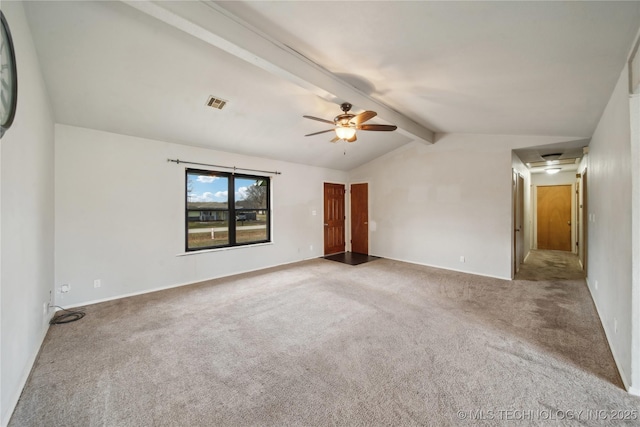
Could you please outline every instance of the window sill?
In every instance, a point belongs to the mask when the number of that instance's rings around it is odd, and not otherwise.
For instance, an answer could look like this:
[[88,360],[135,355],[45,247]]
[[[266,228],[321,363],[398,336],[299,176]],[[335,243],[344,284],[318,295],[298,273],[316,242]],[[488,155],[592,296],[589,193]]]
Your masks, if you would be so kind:
[[273,242],[264,242],[262,243],[251,244],[243,245],[226,247],[207,249],[202,250],[185,252],[176,254],[177,257],[187,256],[208,253],[226,251],[231,250],[235,250],[245,248],[251,248],[255,247],[273,245]]

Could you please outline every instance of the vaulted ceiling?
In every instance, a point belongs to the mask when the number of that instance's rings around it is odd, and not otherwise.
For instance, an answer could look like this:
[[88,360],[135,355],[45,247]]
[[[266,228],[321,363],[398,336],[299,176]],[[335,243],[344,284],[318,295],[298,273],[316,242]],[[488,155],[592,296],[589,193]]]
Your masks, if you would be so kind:
[[[380,2],[243,1],[223,2],[53,2],[25,2],[25,6],[57,123],[312,165],[348,170],[414,140],[434,143],[433,132],[559,136],[571,142],[591,137],[625,62],[640,23],[640,2]],[[331,119],[340,113],[339,104],[345,100],[354,104],[353,112],[371,109],[380,114],[370,122],[399,125],[398,132],[359,132],[356,143],[329,143],[330,133],[308,137],[302,135],[326,129],[328,125],[302,118],[303,114]],[[204,105],[211,94],[229,102],[219,111]]]

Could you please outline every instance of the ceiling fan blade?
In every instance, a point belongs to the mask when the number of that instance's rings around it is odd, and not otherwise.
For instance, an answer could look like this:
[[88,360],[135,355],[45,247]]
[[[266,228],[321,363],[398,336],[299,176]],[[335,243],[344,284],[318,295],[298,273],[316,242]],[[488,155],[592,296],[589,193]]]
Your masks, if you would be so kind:
[[303,115],[303,117],[309,119],[326,123],[334,125],[335,124],[334,121],[324,119],[311,116]]
[[369,124],[364,124],[359,126],[356,128],[360,130],[373,131],[393,131],[397,129],[397,126],[393,125],[370,124]]
[[357,139],[357,137],[355,133],[352,138],[348,139],[347,142],[351,143],[356,141]]
[[327,130],[321,131],[313,133],[311,133],[304,136],[312,136],[328,132],[331,132],[335,130],[333,129],[329,129]]
[[373,111],[365,111],[361,113],[360,113],[350,120],[353,124],[359,125],[369,120],[377,115],[377,113]]
[[339,141],[341,139],[337,136],[336,136],[331,140],[330,141],[330,142],[335,143]]

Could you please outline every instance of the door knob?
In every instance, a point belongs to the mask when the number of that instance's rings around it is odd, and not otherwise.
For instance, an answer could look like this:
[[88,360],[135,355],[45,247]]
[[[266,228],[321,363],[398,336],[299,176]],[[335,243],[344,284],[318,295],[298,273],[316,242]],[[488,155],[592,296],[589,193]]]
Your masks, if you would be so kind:
[[367,223],[369,222],[364,222],[365,225],[369,224]]
[[326,223],[325,222],[324,226],[328,226],[330,224]]
[[568,225],[571,225],[571,223],[572,222],[568,221]]

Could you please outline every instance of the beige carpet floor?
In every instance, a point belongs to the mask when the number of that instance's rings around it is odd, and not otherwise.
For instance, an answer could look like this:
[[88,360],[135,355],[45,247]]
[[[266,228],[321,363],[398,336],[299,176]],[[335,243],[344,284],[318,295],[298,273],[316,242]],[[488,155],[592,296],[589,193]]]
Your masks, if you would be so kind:
[[[427,425],[497,425],[512,417],[520,425],[611,425],[612,411],[639,411],[640,399],[627,394],[623,389],[584,280],[509,281],[452,272],[384,259],[356,266],[318,259],[250,274],[89,306],[86,317],[76,323],[52,326],[9,426],[146,426]],[[612,423],[616,425],[638,425],[638,420]]]
[[569,280],[584,279],[585,275],[581,267],[578,257],[571,252],[548,250],[531,250],[524,262],[516,275],[516,279],[537,281],[546,280]]

